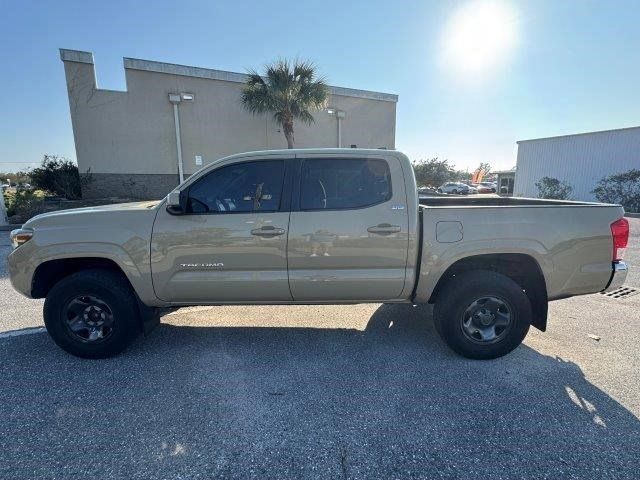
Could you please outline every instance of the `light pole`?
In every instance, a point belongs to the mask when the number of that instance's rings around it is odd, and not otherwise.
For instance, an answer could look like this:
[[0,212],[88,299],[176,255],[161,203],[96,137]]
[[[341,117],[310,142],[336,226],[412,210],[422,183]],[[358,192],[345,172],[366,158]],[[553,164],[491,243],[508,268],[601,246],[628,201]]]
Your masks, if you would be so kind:
[[178,105],[183,101],[187,101],[191,102],[194,101],[194,95],[189,93],[173,94],[170,93],[168,97],[170,102],[173,106],[174,119],[176,140],[177,156],[178,163],[179,183],[184,182],[184,171],[182,153],[181,138],[180,123]]
[[326,110],[329,115],[335,116],[337,119],[337,147],[340,148],[342,147],[342,119],[344,119],[346,115],[344,111],[333,108],[329,108]]

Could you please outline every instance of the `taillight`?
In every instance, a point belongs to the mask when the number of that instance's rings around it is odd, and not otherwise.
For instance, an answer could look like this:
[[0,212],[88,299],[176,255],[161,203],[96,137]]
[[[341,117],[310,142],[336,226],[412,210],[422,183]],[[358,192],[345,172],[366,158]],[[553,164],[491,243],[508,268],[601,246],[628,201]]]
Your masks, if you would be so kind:
[[629,234],[629,223],[626,218],[622,218],[611,224],[611,228],[613,244],[613,262],[621,260],[624,254],[624,249],[627,247]]

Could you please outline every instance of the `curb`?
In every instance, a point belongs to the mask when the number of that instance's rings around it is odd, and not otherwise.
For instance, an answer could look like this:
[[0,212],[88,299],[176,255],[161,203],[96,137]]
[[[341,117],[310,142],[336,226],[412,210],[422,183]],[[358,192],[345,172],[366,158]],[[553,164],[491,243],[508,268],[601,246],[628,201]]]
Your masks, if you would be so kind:
[[636,218],[640,218],[640,213],[625,212],[625,217]]

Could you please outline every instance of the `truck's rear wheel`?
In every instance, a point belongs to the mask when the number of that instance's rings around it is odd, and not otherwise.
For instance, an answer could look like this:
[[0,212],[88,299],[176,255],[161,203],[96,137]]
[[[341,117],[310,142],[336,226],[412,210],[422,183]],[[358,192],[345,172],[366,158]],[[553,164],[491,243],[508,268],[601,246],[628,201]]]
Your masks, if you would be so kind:
[[48,332],[55,342],[66,351],[74,355],[85,358],[106,358],[122,352],[136,336],[139,331],[139,315],[135,297],[127,281],[118,273],[102,269],[92,269],[78,272],[62,279],[52,288],[46,298],[44,306],[44,320]]
[[527,334],[532,316],[532,311],[529,299],[517,283],[504,275],[489,271],[475,271],[457,275],[449,281],[438,295],[434,309],[434,321],[438,332],[445,342],[457,353],[468,358],[479,359],[493,359],[507,354],[519,345]]

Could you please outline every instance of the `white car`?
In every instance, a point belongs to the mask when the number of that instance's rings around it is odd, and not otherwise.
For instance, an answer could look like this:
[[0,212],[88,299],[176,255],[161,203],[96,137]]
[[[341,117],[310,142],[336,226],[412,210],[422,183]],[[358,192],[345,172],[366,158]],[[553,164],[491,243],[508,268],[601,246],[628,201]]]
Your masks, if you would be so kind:
[[448,182],[438,187],[438,192],[444,193],[455,194],[465,194],[465,195],[470,193],[470,187],[464,183],[458,182]]

